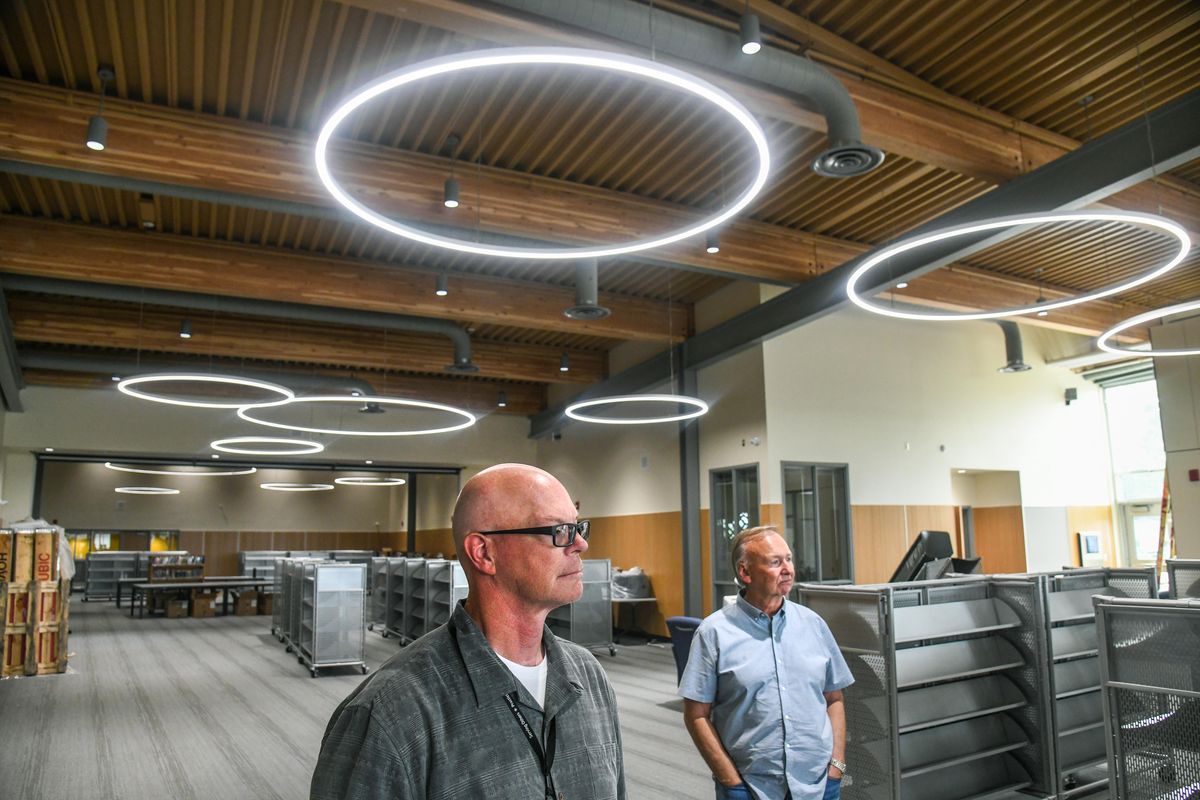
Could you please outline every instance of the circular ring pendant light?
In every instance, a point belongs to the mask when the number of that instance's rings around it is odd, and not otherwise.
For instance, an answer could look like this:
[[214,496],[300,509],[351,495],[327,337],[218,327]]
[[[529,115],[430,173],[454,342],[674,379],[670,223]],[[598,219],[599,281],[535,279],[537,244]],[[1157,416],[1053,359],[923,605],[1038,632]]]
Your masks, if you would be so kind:
[[[902,319],[936,321],[958,321],[994,319],[1064,308],[1120,293],[1161,276],[1182,262],[1190,250],[1190,237],[1181,226],[1160,216],[1134,212],[1098,211],[1081,210],[1010,216],[952,227],[907,239],[886,247],[860,265],[848,280],[846,290],[850,300],[869,312]],[[1062,300],[1044,302],[995,311],[973,312],[918,312],[894,308],[866,299],[858,294],[857,287],[868,273],[896,255],[936,242],[980,232],[1020,226],[1083,221],[1122,222],[1156,228],[1174,236],[1179,241],[1179,251],[1164,264],[1133,279],[1110,285],[1098,290]]]
[[[464,429],[474,424],[477,418],[470,412],[451,406],[434,402],[385,397],[335,395],[331,396],[309,396],[238,408],[237,415],[245,421],[281,429],[333,435],[386,437],[397,436],[424,435],[449,432]],[[460,416],[465,421],[448,426],[419,429],[384,431],[361,431],[332,429],[281,423],[255,417],[252,412],[260,414],[267,409],[310,404],[332,404],[351,403],[357,405],[376,405],[441,411]]]
[[126,465],[105,461],[104,466],[108,469],[122,472],[155,475],[180,476],[232,476],[252,474],[257,472],[257,467],[239,468],[233,468],[228,470],[191,468],[186,465],[179,465],[183,468],[179,470],[157,470]]
[[145,400],[179,406],[214,409],[235,409],[255,404],[244,400],[228,401],[182,400],[150,392],[141,387],[148,385],[178,383],[204,383],[245,388],[257,389],[279,395],[285,400],[296,397],[291,389],[277,384],[231,375],[223,375],[200,373],[160,373],[136,376],[122,380],[117,385],[118,390],[125,394]]
[[329,491],[335,488],[333,484],[317,483],[266,482],[260,484],[260,488],[272,491],[299,492]]
[[388,477],[351,476],[353,477],[342,477],[336,478],[334,482],[338,484],[358,486],[390,486],[403,485],[407,482],[403,479]]
[[1120,346],[1111,342],[1114,337],[1129,329],[1170,316],[1200,309],[1200,300],[1193,300],[1139,314],[1123,321],[1101,334],[1097,340],[1098,348],[1111,353],[1147,357],[1171,357],[1200,355],[1200,347],[1140,350]]
[[247,455],[304,455],[322,452],[326,447],[321,443],[307,440],[278,437],[246,436],[217,440],[210,443],[211,448],[222,452]]
[[[565,412],[568,417],[579,421],[603,424],[622,425],[647,424],[684,421],[702,416],[709,410],[708,404],[702,400],[688,396],[668,394],[652,394],[648,395],[632,395],[605,397],[575,403],[569,406]],[[612,418],[580,413],[582,410],[612,404],[626,404],[629,403],[667,403],[679,406],[688,406],[692,409],[683,413],[654,417],[632,418]]]
[[[315,146],[316,169],[321,180],[334,199],[364,221],[400,237],[436,247],[480,255],[524,259],[572,259],[608,257],[652,249],[690,238],[716,227],[738,214],[760,193],[769,175],[770,157],[765,132],[747,109],[729,94],[696,76],[662,64],[618,53],[569,48],[523,47],[494,49],[450,55],[410,65],[371,82],[341,103],[322,127]],[[351,197],[333,176],[326,157],[331,140],[347,117],[368,102],[389,91],[443,75],[521,65],[551,65],[574,66],[635,76],[689,93],[731,117],[751,139],[759,163],[747,187],[723,210],[675,231],[622,244],[559,248],[539,248],[493,245],[431,233],[380,214]]]
[[126,486],[128,487],[117,487],[113,490],[117,493],[141,495],[152,495],[159,496],[180,494],[180,489],[160,487]]

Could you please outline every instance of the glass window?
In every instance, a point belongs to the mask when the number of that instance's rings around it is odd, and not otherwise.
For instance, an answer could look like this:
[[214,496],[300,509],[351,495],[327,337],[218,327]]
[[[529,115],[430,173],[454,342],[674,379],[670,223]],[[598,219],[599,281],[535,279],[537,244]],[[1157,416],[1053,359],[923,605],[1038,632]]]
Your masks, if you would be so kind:
[[730,562],[730,543],[738,532],[759,525],[759,487],[757,465],[719,470],[710,472],[711,486],[713,608],[720,608],[724,596],[736,593],[738,589]]
[[797,581],[851,581],[853,577],[846,465],[784,463],[783,468],[783,491],[785,526],[785,537],[793,550]]

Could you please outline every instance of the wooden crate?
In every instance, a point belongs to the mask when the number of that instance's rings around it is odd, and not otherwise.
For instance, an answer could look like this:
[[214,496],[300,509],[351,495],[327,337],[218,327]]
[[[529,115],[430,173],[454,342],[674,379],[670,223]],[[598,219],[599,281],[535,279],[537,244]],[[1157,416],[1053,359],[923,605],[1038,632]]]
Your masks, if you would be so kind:
[[32,580],[36,582],[46,582],[58,580],[58,531],[44,531],[33,534],[35,539]]
[[0,530],[0,587],[10,582],[13,551],[13,535],[10,531],[4,530]]
[[10,576],[10,582],[24,585],[31,581],[33,576],[33,566],[35,543],[34,533],[13,533],[13,541],[12,572]]
[[66,595],[58,581],[34,582],[31,594],[31,616],[34,624],[57,624],[62,621],[65,611],[65,604],[64,599]]
[[21,626],[19,627],[5,627],[3,635],[3,640],[0,644],[0,650],[2,650],[2,661],[0,661],[0,675],[6,677],[24,675],[28,648],[29,634],[27,627]]
[[59,673],[64,671],[67,663],[66,644],[66,627],[56,625],[36,625],[29,637],[25,674],[32,676]]
[[11,583],[6,586],[4,605],[4,627],[26,626],[30,619],[30,586],[26,583]]

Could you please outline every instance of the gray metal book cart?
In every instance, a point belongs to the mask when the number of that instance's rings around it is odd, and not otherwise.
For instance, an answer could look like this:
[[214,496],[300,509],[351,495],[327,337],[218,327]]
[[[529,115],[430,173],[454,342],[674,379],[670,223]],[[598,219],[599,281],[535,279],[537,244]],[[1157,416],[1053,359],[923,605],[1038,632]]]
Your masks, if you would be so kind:
[[579,600],[551,611],[546,622],[556,635],[587,648],[608,648],[610,655],[615,655],[616,649],[613,639],[611,593],[611,559],[585,559],[583,563],[583,591]]
[[1200,600],[1141,600],[1101,597],[1095,600],[1108,766],[1113,778],[1110,796],[1116,800],[1183,800],[1200,796]]
[[857,683],[846,693],[847,761],[853,765],[841,790],[845,800],[1027,800],[1052,796],[1052,750],[1046,734],[1050,721],[1040,679],[1047,667],[1046,642],[1040,627],[1042,595],[1036,582],[969,576],[961,578],[870,586],[799,585],[800,600],[828,623]]
[[308,667],[312,676],[317,677],[320,669],[338,666],[357,666],[365,675],[365,592],[363,588],[366,565],[351,563],[309,562],[301,564],[299,634],[294,644],[298,659]]
[[422,636],[425,631],[424,609],[426,566],[437,559],[407,558],[404,567],[404,582],[402,599],[403,609],[401,616],[402,631],[401,635],[402,643],[406,644]]
[[275,564],[277,560],[288,556],[287,551],[263,550],[265,551],[240,551],[238,555],[239,563],[239,575],[270,579],[274,578]]
[[1166,566],[1169,583],[1169,599],[1200,598],[1200,559],[1166,559]]
[[273,562],[273,571],[272,575],[273,583],[272,625],[271,632],[282,642],[285,638],[283,621],[285,604],[284,582],[286,558],[276,558]]
[[83,601],[115,599],[118,579],[137,576],[138,553],[131,551],[90,552],[86,558],[87,574]]
[[425,611],[427,633],[448,621],[457,603],[466,598],[468,590],[465,572],[461,564],[457,561],[445,560],[427,568],[427,593]]
[[387,592],[388,588],[388,557],[375,557],[370,560],[369,578],[370,592],[368,622],[367,626],[368,630],[375,630],[378,625],[382,633],[386,635],[385,623],[388,600]]
[[416,560],[405,557],[393,557],[388,560],[387,570],[386,609],[383,636],[394,636],[403,643],[405,635],[404,625],[405,603],[405,585],[408,562]]

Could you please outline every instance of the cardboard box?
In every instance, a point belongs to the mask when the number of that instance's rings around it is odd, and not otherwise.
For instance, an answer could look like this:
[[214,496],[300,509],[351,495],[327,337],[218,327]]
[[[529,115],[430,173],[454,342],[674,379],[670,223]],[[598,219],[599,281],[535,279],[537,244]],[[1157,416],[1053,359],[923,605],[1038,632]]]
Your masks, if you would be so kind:
[[55,581],[34,583],[31,594],[32,618],[35,624],[56,624],[62,621],[63,610],[62,605],[63,594],[59,582]]
[[30,593],[28,584],[21,584],[9,583],[5,594],[4,625],[7,627],[26,626],[30,619]]
[[28,646],[29,636],[27,628],[23,627],[5,628],[0,648],[3,652],[3,658],[0,673],[4,677],[24,675]]
[[256,607],[258,615],[273,615],[273,604],[274,594],[266,591],[259,591]]
[[9,531],[0,531],[0,586],[9,582],[11,575],[11,560],[13,553],[13,534]]
[[238,595],[234,605],[234,613],[238,616],[256,615],[257,611],[257,604],[258,594],[254,591],[243,590]]
[[216,614],[213,605],[213,595],[197,591],[192,594],[192,602],[191,617],[198,618],[212,617]]
[[35,532],[34,537],[35,542],[33,568],[33,581],[38,582],[55,581],[58,577],[58,533],[55,531]]
[[166,617],[170,619],[187,617],[187,602],[179,599],[172,599],[165,602],[165,611]]
[[26,584],[32,580],[33,576],[34,542],[34,533],[13,533],[13,542],[12,571],[10,577],[10,583]]

